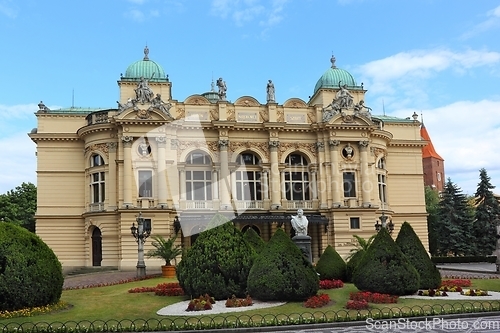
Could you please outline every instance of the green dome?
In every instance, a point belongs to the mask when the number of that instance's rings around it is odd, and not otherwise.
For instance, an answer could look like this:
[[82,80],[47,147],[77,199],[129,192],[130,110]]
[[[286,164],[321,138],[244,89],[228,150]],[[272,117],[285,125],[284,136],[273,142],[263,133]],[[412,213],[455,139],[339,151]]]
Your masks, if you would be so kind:
[[315,94],[319,89],[323,88],[338,89],[339,85],[346,85],[348,89],[357,89],[361,88],[357,86],[355,80],[351,74],[345,70],[335,67],[335,59],[333,56],[331,60],[332,65],[321,77],[317,82],[314,91]]
[[128,67],[125,73],[121,78],[122,80],[133,81],[138,81],[142,77],[146,79],[151,82],[167,82],[168,80],[162,67],[154,61],[150,60],[148,57],[149,50],[147,47],[143,50],[145,55],[143,59],[135,62]]
[[208,99],[211,103],[215,103],[220,100],[218,93],[215,90],[215,86],[213,81],[212,79],[211,87],[211,91],[200,94],[203,96]]

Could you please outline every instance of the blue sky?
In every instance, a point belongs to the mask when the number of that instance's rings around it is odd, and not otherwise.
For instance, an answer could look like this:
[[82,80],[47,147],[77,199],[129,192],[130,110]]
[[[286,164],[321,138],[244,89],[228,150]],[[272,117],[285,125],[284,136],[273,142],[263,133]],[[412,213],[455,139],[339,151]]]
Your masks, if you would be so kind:
[[445,159],[446,175],[468,194],[474,194],[479,178],[479,168],[486,167],[496,193],[500,193],[500,63],[500,2],[487,0],[421,1],[381,0],[203,0],[198,1],[162,0],[94,0],[78,1],[56,0],[0,0],[0,41],[4,51],[0,53],[2,79],[0,83],[0,148],[4,153],[0,165],[4,172],[0,180],[0,194],[28,181],[36,183],[36,148],[26,134],[37,125],[35,114],[40,99],[51,109],[62,107],[115,107],[119,96],[117,81],[131,63],[143,58],[143,46],[148,45],[150,58],[162,65],[173,84],[173,99],[182,101],[191,95],[209,91],[212,78],[223,77],[227,84],[227,99],[232,101],[249,94],[265,104],[265,88],[268,78],[275,82],[277,103],[296,96],[307,102],[318,79],[329,68],[331,55],[335,54],[337,67],[347,70],[368,90],[365,101],[374,113],[406,117],[416,112],[423,115],[425,125],[439,154]]

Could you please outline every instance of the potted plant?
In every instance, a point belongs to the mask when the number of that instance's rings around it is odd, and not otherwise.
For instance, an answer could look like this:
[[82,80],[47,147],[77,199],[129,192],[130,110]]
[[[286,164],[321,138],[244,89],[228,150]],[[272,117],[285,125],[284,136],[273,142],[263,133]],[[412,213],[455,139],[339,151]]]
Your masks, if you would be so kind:
[[165,260],[165,265],[162,265],[162,275],[165,277],[175,277],[175,267],[170,262],[182,253],[182,249],[180,245],[175,245],[176,236],[172,238],[166,239],[158,234],[157,236],[153,236],[153,240],[152,244],[154,248],[150,250],[145,254],[149,257],[153,257],[160,258]]

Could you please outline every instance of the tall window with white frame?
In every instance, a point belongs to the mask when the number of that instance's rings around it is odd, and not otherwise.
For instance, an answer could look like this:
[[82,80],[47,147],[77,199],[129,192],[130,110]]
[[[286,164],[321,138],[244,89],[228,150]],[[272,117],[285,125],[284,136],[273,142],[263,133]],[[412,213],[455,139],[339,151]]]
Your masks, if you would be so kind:
[[212,175],[211,158],[203,152],[194,152],[189,154],[186,160],[186,169],[185,173],[186,179],[186,200],[201,201],[212,200]]
[[311,193],[308,169],[308,161],[304,156],[295,153],[287,156],[285,160],[286,167],[284,177],[285,175],[285,185],[286,199],[293,201],[306,201],[311,200]]
[[239,155],[236,160],[238,167],[235,172],[235,176],[236,182],[235,186],[236,190],[236,199],[241,202],[243,201],[245,207],[240,208],[256,208],[257,203],[254,201],[262,201],[263,199],[261,181],[261,170],[259,157],[252,153],[244,153]]
[[378,187],[380,204],[380,208],[383,209],[387,209],[387,193],[386,172],[386,167],[385,158],[383,157],[381,158],[380,158],[377,164],[377,171]]
[[151,170],[139,170],[138,173],[138,179],[139,183],[138,185],[139,191],[138,196],[141,198],[149,198],[153,197],[153,175]]
[[104,210],[105,192],[105,168],[104,161],[101,155],[92,153],[90,163],[90,211],[99,211]]

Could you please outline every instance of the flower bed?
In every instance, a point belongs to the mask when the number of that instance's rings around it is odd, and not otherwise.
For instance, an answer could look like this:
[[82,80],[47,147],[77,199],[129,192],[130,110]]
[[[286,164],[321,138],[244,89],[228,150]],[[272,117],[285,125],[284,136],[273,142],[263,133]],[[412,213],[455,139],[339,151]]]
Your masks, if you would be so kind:
[[467,289],[469,290],[464,290],[459,294],[466,296],[490,296],[488,292],[489,291],[478,289]]
[[215,299],[207,294],[204,295],[199,297],[200,298],[193,299],[190,301],[186,310],[187,311],[198,311],[211,310],[212,308],[212,304],[215,304]]
[[251,297],[248,294],[247,297],[242,299],[240,298],[236,298],[235,294],[234,296],[233,294],[232,297],[227,299],[226,303],[225,304],[226,307],[242,307],[249,306],[253,305],[253,301]]
[[359,310],[364,309],[368,309],[369,307],[369,305],[367,301],[365,300],[348,300],[346,306],[347,309]]
[[308,308],[317,308],[325,306],[331,301],[329,295],[322,293],[319,294],[311,297],[305,302],[304,301],[304,306]]
[[438,296],[448,296],[447,292],[445,291],[437,290],[433,289],[430,289],[426,290],[419,290],[417,293],[418,296],[427,296],[431,297]]
[[465,287],[469,287],[472,285],[470,279],[450,279],[446,280],[442,280],[440,288],[442,291],[442,288],[448,288],[459,287],[463,288]]
[[366,291],[361,291],[359,292],[351,292],[350,295],[350,300],[357,301],[363,301],[363,300],[370,303],[397,303],[398,299],[398,296],[390,295],[388,294],[374,293]]
[[342,288],[344,285],[342,280],[321,280],[319,285],[320,289],[331,289]]
[[133,288],[128,290],[129,293],[134,293],[153,292],[156,294],[154,295],[163,296],[180,296],[184,295],[184,290],[180,287],[179,283],[161,283],[154,287],[143,287]]

